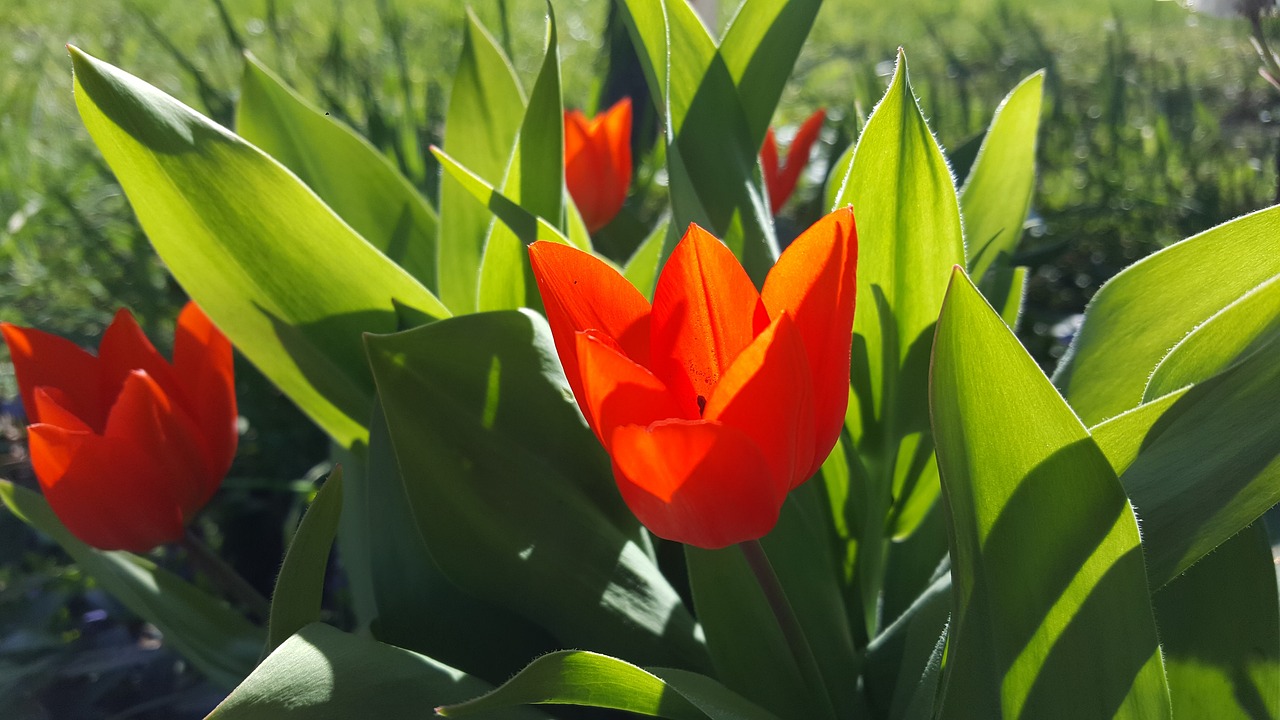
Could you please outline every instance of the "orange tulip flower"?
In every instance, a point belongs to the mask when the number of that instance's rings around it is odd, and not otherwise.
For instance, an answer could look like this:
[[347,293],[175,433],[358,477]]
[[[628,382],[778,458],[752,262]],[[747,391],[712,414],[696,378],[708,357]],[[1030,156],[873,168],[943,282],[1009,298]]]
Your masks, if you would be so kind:
[[815,472],[832,449],[843,424],[847,403],[856,278],[856,233],[852,211],[846,207],[823,218],[784,250],[759,293],[734,256],[719,240],[692,224],[662,270],[652,305],[626,279],[601,260],[566,245],[539,241],[530,246],[531,261],[560,359],[586,421],[612,457],[615,480],[626,503],[643,524],[660,537],[712,549],[762,537],[774,527],[787,494]]
[[630,185],[632,170],[630,141],[632,122],[632,106],[629,98],[623,98],[604,113],[588,120],[581,111],[565,112],[565,177],[568,190],[580,212],[589,231],[595,232],[607,225],[622,208]]
[[127,310],[120,310],[104,334],[96,357],[65,339],[40,331],[0,322],[0,329],[10,350],[29,426],[29,444],[33,468],[51,508],[76,537],[99,549],[143,552],[183,537],[185,524],[211,498],[231,464],[237,445],[236,417],[231,344],[194,303],[188,303],[178,318],[173,363],[166,361],[155,349]]
[[784,163],[780,168],[778,150],[772,127],[768,130],[760,154],[763,175],[772,210],[775,215],[779,212],[793,193],[799,178],[809,161],[810,152],[818,137],[825,119],[825,109],[819,109],[804,122],[797,132],[790,146]]

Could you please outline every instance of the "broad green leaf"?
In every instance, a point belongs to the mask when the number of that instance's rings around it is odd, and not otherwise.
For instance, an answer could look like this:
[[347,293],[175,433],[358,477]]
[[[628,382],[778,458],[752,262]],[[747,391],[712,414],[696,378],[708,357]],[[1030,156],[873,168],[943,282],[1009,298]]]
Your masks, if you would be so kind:
[[[436,706],[465,699],[490,690],[489,684],[421,655],[317,623],[309,625],[283,643],[208,716],[208,720],[273,720],[284,718],[307,720],[344,720],[351,718],[432,718]],[[488,717],[505,720],[534,720],[545,716],[526,708],[503,709]]]
[[143,557],[121,551],[100,551],[81,542],[66,529],[39,494],[0,480],[0,498],[18,518],[53,538],[97,585],[140,617],[154,625],[163,633],[165,642],[190,662],[212,682],[226,688],[234,687],[252,670],[262,649],[265,633],[221,602]]
[[299,525],[285,556],[272,593],[267,642],[264,654],[268,654],[286,640],[307,625],[319,621],[327,567],[343,506],[342,467],[336,467],[318,492]]
[[552,633],[563,645],[602,651],[647,663],[699,668],[706,664],[705,649],[696,637],[694,622],[651,558],[647,536],[621,501],[612,479],[609,461],[574,405],[545,320],[533,312],[507,311],[454,318],[393,335],[367,337],[368,351],[410,503],[429,550],[445,574],[465,591],[531,619]]
[[541,239],[573,244],[562,232],[546,219],[536,216],[502,193],[440,149],[433,148],[433,152],[448,175],[486,207],[488,211],[502,223],[525,245]]
[[237,133],[290,169],[351,227],[385,255],[405,269],[428,289],[437,289],[437,218],[434,210],[394,165],[365,139],[301,97],[250,54],[246,60],[235,124]]
[[[446,116],[445,150],[492,186],[501,181],[525,113],[525,99],[513,68],[498,44],[479,22],[469,9],[464,29],[462,53],[455,76]],[[441,179],[439,263],[440,298],[457,313],[473,312],[478,308],[481,259],[492,218],[492,214],[450,175]]]
[[665,217],[652,230],[636,249],[623,268],[623,275],[647,298],[651,300],[656,287],[656,283],[661,267],[662,250],[668,230],[670,219]]
[[[554,15],[548,1],[547,38],[544,59],[530,96],[503,183],[503,194],[533,215],[542,218],[562,230],[564,226],[564,113],[561,91],[558,40]],[[479,292],[479,309],[483,311],[513,309],[521,307],[541,308],[541,301],[531,274],[525,243],[505,224],[495,223],[490,226],[481,264]]]
[[73,48],[77,104],[85,125],[123,187],[147,236],[179,283],[248,358],[337,442],[346,446],[365,440],[373,389],[359,339],[362,332],[389,332],[397,326],[392,300],[436,318],[449,313],[430,292],[359,236],[290,172],[256,148],[153,87]]
[[[805,717],[848,717],[854,714],[855,688],[849,679],[858,675],[856,654],[840,582],[834,570],[839,566],[831,551],[822,486],[812,481],[790,493],[775,529],[761,541],[796,613],[821,672],[821,677],[807,681],[803,672],[804,665],[793,656],[757,580],[737,546],[714,551],[685,547],[691,590],[718,676],[728,686],[783,716],[802,711]],[[826,697],[815,697],[809,688],[814,684],[824,686]]]
[[1087,308],[1083,324],[1054,375],[1054,381],[1086,424],[1095,424],[1140,404],[1149,376],[1166,354],[1189,332],[1242,295],[1280,273],[1280,207],[1273,207],[1233,220],[1153,254],[1122,271],[1100,289]]
[[948,510],[954,606],[942,683],[940,718],[1052,717],[1169,718],[1170,707],[1137,526],[1132,509],[1105,455],[1011,332],[960,269],[956,270],[940,317],[932,358],[930,405],[944,498]]
[[900,53],[896,73],[883,99],[870,117],[856,147],[848,179],[835,204],[856,207],[859,242],[858,305],[854,326],[851,410],[849,428],[858,460],[863,464],[869,480],[862,498],[856,501],[865,516],[857,569],[868,634],[876,634],[880,621],[876,614],[881,583],[884,536],[906,538],[936,499],[939,490],[925,392],[933,330],[952,267],[965,263],[958,202],[948,166],[917,104],[909,83],[906,57]]
[[755,282],[760,285],[779,253],[772,223],[758,173],[759,140],[754,140],[742,99],[726,61],[691,7],[682,0],[622,0],[618,6],[638,51],[653,96],[665,118],[665,147],[673,222],[662,257],[670,254],[685,226],[694,221],[722,239],[741,261]]
[[561,651],[540,657],[506,683],[490,693],[467,702],[440,708],[440,714],[447,717],[460,717],[527,704],[563,704],[622,710],[642,715],[680,720],[770,720],[773,716],[707,677],[685,671],[659,669],[647,670],[609,656],[580,651]]
[[[969,273],[982,285],[989,268],[1010,268],[1010,259],[1021,237],[1035,184],[1035,159],[1043,90],[1044,70],[1023,79],[998,106],[961,193],[961,203],[964,219]],[[994,303],[999,303],[1000,298],[987,296]]]
[[1224,308],[1187,335],[1161,360],[1148,381],[1144,396],[1145,403],[1192,383],[1207,379],[1280,336],[1280,275],[1277,275]]
[[769,0],[748,0],[739,6],[720,43],[720,52],[738,89],[753,144],[758,148],[762,143],[780,97],[802,47],[809,34],[822,4],[821,0],[796,0],[781,3]]
[[[1223,371],[1188,388],[1164,396],[1096,426],[1091,430],[1114,467],[1125,467],[1120,477],[1142,520],[1144,549],[1151,586],[1160,588],[1280,501],[1280,421],[1275,409],[1280,403],[1280,338],[1272,333],[1270,341],[1254,348]],[[1189,339],[1180,367],[1189,370],[1198,366],[1206,373],[1217,372],[1215,365],[1203,363],[1217,354],[1217,346]],[[1236,313],[1224,312],[1203,327],[1207,339],[1215,334],[1212,324],[1245,320]],[[1173,384],[1181,385],[1200,379],[1192,374]]]
[[528,621],[465,592],[446,578],[429,552],[411,509],[380,401],[371,424],[366,483],[366,523],[370,549],[367,558],[343,557],[345,568],[362,561],[371,571],[376,617],[371,629],[375,639],[426,655],[491,682],[502,682],[523,667],[529,659],[557,648],[551,637]]
[[368,447],[362,442],[349,449],[334,445],[330,446],[330,461],[344,468],[343,510],[340,516],[336,542],[342,562],[357,632],[367,632],[378,613],[374,589],[374,581],[369,560],[373,552],[368,501],[370,494],[366,472]]
[[1229,540],[1160,590],[1153,598],[1174,711],[1178,717],[1228,719],[1274,718],[1280,715],[1280,602],[1277,598],[1276,572],[1268,535],[1261,522],[1257,522]]

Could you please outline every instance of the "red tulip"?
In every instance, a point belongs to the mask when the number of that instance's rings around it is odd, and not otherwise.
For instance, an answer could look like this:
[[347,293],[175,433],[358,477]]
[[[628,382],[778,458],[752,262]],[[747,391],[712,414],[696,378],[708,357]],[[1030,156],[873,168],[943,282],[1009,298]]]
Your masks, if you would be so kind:
[[31,424],[28,429],[32,465],[50,506],[70,531],[85,543],[101,549],[140,552],[183,538],[185,524],[210,499],[230,466],[237,443],[231,344],[194,303],[187,303],[178,320],[172,365],[157,352],[127,310],[120,310],[104,334],[96,357],[65,339],[40,331],[0,322],[0,328],[11,353],[24,406]]
[[630,184],[632,172],[630,141],[632,121],[632,106],[629,98],[623,98],[604,113],[588,120],[581,111],[565,112],[565,176],[568,189],[590,232],[595,232],[609,223],[619,212],[625,200]]
[[558,243],[536,242],[530,248],[531,261],[561,362],[586,421],[612,457],[614,476],[624,500],[643,524],[660,537],[711,549],[761,537],[773,529],[787,493],[810,477],[824,461],[840,433],[847,404],[856,271],[856,233],[851,208],[824,217],[786,248],[759,293],[733,255],[719,240],[692,224],[662,270],[651,305],[623,276],[592,255]]
[[784,164],[779,168],[778,150],[772,128],[767,131],[760,155],[765,184],[770,198],[770,205],[775,215],[779,212],[793,193],[799,178],[808,163],[811,149],[818,137],[826,117],[824,109],[819,109],[800,126],[789,148]]

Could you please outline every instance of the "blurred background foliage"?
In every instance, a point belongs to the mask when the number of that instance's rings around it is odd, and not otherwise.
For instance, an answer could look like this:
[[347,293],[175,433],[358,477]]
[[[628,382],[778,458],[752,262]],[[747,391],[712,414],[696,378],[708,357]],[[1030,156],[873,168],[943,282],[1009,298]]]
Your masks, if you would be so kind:
[[[831,118],[799,199],[779,221],[784,236],[797,230],[795,218],[815,218],[828,163],[855,139],[861,122],[885,89],[899,44],[910,54],[913,86],[959,177],[963,177],[997,102],[1022,78],[1040,67],[1048,70],[1039,155],[1039,182],[1019,262],[1033,269],[1020,335],[1043,366],[1051,368],[1075,328],[1075,318],[1098,287],[1123,267],[1166,244],[1275,202],[1280,136],[1278,97],[1259,76],[1244,22],[1195,16],[1173,2],[1150,0],[920,0],[907,6],[873,0],[827,0],[774,121],[784,129],[824,106]],[[440,141],[449,83],[460,47],[464,5],[453,0],[97,0],[5,0],[0,6],[0,263],[0,320],[40,327],[92,347],[117,307],[127,305],[164,349],[183,296],[155,256],[74,110],[65,44],[72,43],[156,85],[224,124],[230,124],[245,49],[256,55],[308,98],[369,137],[430,198],[440,175],[426,147]],[[8,515],[0,515],[0,717],[200,717],[220,696],[161,647],[160,639],[95,589],[60,553]],[[269,591],[286,537],[328,459],[328,442],[253,369],[241,361],[237,369],[244,432],[238,461],[200,529],[252,582]],[[626,78],[603,88],[600,69],[609,66],[610,4],[604,0],[557,1],[566,104],[593,110],[601,94],[615,96]],[[473,10],[510,53],[527,87],[537,69],[543,41],[544,0],[475,0]],[[32,484],[24,459],[11,367],[0,360],[0,474]],[[621,225],[639,226],[654,213],[653,171],[641,164],[638,188]],[[606,251],[625,255],[627,242],[605,237]],[[334,583],[334,607],[343,608],[341,583]],[[737,3],[723,0],[722,23]]]

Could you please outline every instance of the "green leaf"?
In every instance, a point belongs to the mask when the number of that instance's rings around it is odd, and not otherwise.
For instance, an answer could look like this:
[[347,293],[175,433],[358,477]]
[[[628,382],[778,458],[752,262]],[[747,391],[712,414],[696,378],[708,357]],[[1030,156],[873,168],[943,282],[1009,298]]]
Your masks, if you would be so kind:
[[1280,715],[1280,601],[1277,597],[1276,572],[1267,531],[1259,521],[1220,546],[1158,592],[1154,600],[1173,707],[1179,717],[1232,719],[1270,718]]
[[1158,364],[1147,383],[1143,400],[1147,402],[1190,384],[1204,380],[1247,357],[1280,337],[1280,275],[1277,275],[1228,305],[1184,337]]
[[942,684],[940,718],[1045,717],[1169,718],[1169,700],[1135,516],[1108,460],[1014,335],[957,267],[938,324],[931,370],[930,405],[943,491],[949,522],[954,608]]
[[[759,286],[778,255],[777,242],[758,172],[759,139],[755,139],[741,95],[726,61],[689,4],[670,0],[624,0],[617,6],[632,35],[653,96],[665,118],[665,143],[673,229],[680,232],[693,221],[721,238],[740,260]],[[735,51],[736,62],[742,65],[751,34],[759,29],[759,22],[747,21],[739,49]],[[767,99],[772,90],[768,88],[755,102],[772,107],[778,98]],[[672,251],[679,235],[669,233],[663,257]],[[808,3],[795,3],[802,13]],[[750,11],[751,16],[768,9]]]
[[669,218],[663,218],[652,230],[636,249],[624,266],[623,275],[647,298],[651,300],[656,287],[656,283],[661,267],[662,250],[666,235],[668,234]]
[[754,146],[760,148],[783,90],[822,4],[821,0],[794,0],[782,3],[766,0],[748,0],[739,6],[720,43],[720,52],[737,88]]
[[649,663],[702,668],[706,651],[695,635],[694,622],[651,558],[647,536],[622,502],[613,483],[609,461],[574,405],[545,320],[531,312],[507,311],[454,318],[398,334],[367,337],[369,354],[409,499],[421,532],[441,570],[463,590],[528,618],[550,631],[563,645],[599,650]]
[[942,570],[916,599],[914,603],[867,645],[865,679],[868,704],[882,717],[896,719],[911,716],[909,708],[919,701],[929,710],[923,717],[931,717],[940,668],[934,657],[940,653],[939,644],[945,646],[946,629],[952,606],[952,585],[947,566]]
[[247,54],[235,124],[237,133],[290,169],[363,238],[434,292],[437,281],[437,218],[434,210],[387,158],[356,132],[306,101],[252,56]]
[[347,446],[365,439],[373,388],[360,343],[361,332],[389,332],[397,326],[393,300],[437,318],[449,313],[428,290],[356,234],[291,173],[257,149],[148,84],[72,48],[77,104],[86,127],[124,188],[148,237],[179,283],[248,358],[337,442]]
[[[208,720],[275,720],[282,717],[309,720],[342,720],[355,717],[382,718],[432,718],[437,705],[460,701],[491,689],[487,683],[421,655],[316,623],[307,626],[283,643],[208,716]],[[489,717],[513,720],[535,720],[544,716],[528,708],[505,709]]]
[[857,208],[859,246],[858,305],[854,326],[852,385],[854,390],[848,424],[855,452],[867,475],[866,489],[854,501],[864,514],[857,567],[867,634],[875,635],[881,620],[876,613],[883,572],[884,535],[906,538],[935,501],[939,490],[929,426],[926,392],[929,355],[935,324],[952,267],[965,261],[958,202],[948,166],[917,104],[909,82],[906,56],[901,54],[893,81],[869,120],[856,146],[848,179],[835,204]]
[[774,717],[708,677],[678,670],[646,670],[621,660],[600,654],[580,651],[561,651],[540,657],[505,684],[488,694],[463,703],[439,708],[439,714],[448,717],[459,717],[527,704],[563,704],[628,711],[642,715],[680,720],[766,720]]
[[567,244],[573,244],[559,229],[545,219],[535,215],[499,191],[442,150],[433,147],[432,152],[442,164],[447,176],[451,177],[481,203],[525,245],[538,240],[550,240]]
[[[544,59],[531,94],[503,182],[503,194],[533,215],[545,219],[560,230],[564,229],[564,113],[561,92],[558,40],[554,14],[548,1],[547,10],[547,41]],[[519,236],[505,225],[494,223],[490,228],[481,263],[479,293],[479,310],[503,310],[524,307],[541,308],[541,300],[532,276],[525,244]]]
[[322,486],[301,521],[285,556],[272,593],[267,641],[264,655],[269,653],[305,626],[320,619],[324,583],[330,552],[337,532],[343,504],[342,473],[341,467],[336,467]]
[[526,620],[462,591],[445,576],[430,553],[417,525],[395,455],[381,403],[377,401],[371,426],[366,481],[367,490],[365,523],[369,539],[369,551],[364,559],[343,555],[344,567],[363,562],[371,571],[376,617],[371,629],[375,639],[424,654],[489,681],[502,682],[523,667],[529,659],[557,648],[551,637]]
[[[997,109],[961,193],[961,202],[968,245],[968,272],[981,284],[990,268],[1009,268],[1009,261],[1021,237],[1035,184],[1035,157],[1043,91],[1044,70],[1026,78],[1013,89]],[[987,296],[995,304],[998,298]]]
[[806,717],[847,717],[855,713],[855,687],[847,680],[858,675],[856,652],[830,542],[822,487],[814,481],[792,491],[784,506],[776,528],[761,540],[804,632],[823,676],[816,681],[826,687],[827,697],[814,697],[803,674],[803,666],[794,656],[755,577],[738,546],[712,551],[686,546],[686,554],[691,590],[718,676],[731,688],[783,716],[802,712]]
[[1054,375],[1054,381],[1086,424],[1094,425],[1140,404],[1149,376],[1165,355],[1188,333],[1237,298],[1280,273],[1280,257],[1277,240],[1280,235],[1280,207],[1273,207],[1228,222],[1153,254],[1122,271],[1100,289],[1085,312],[1085,320]]
[[984,296],[997,310],[1006,324],[1016,331],[1021,314],[1028,273],[1028,267],[994,267],[989,270],[979,286]]
[[266,634],[224,604],[145,558],[122,551],[100,551],[81,542],[68,531],[39,494],[0,480],[0,498],[18,518],[53,538],[97,585],[140,617],[154,625],[163,633],[165,642],[190,662],[212,682],[226,688],[233,687],[254,668]]
[[[514,70],[498,44],[468,8],[461,56],[455,76],[446,116],[445,149],[492,187],[502,179],[525,112],[525,100]],[[492,220],[491,213],[451,176],[447,175],[441,181],[440,219],[440,294],[443,301],[458,313],[474,312],[478,308],[479,276],[484,246]]]
[[[1280,501],[1280,452],[1274,439],[1280,436],[1280,417],[1274,410],[1280,403],[1280,365],[1275,362],[1280,346],[1276,315],[1256,315],[1275,303],[1280,282],[1273,281],[1227,308],[1187,337],[1167,359],[1170,364],[1158,381],[1170,387],[1196,384],[1135,408],[1093,428],[1092,432],[1114,466],[1125,468],[1120,478],[1142,519],[1144,548],[1152,587],[1163,586],[1223,542],[1257,519],[1265,510]],[[1222,351],[1242,350],[1239,356]]]

